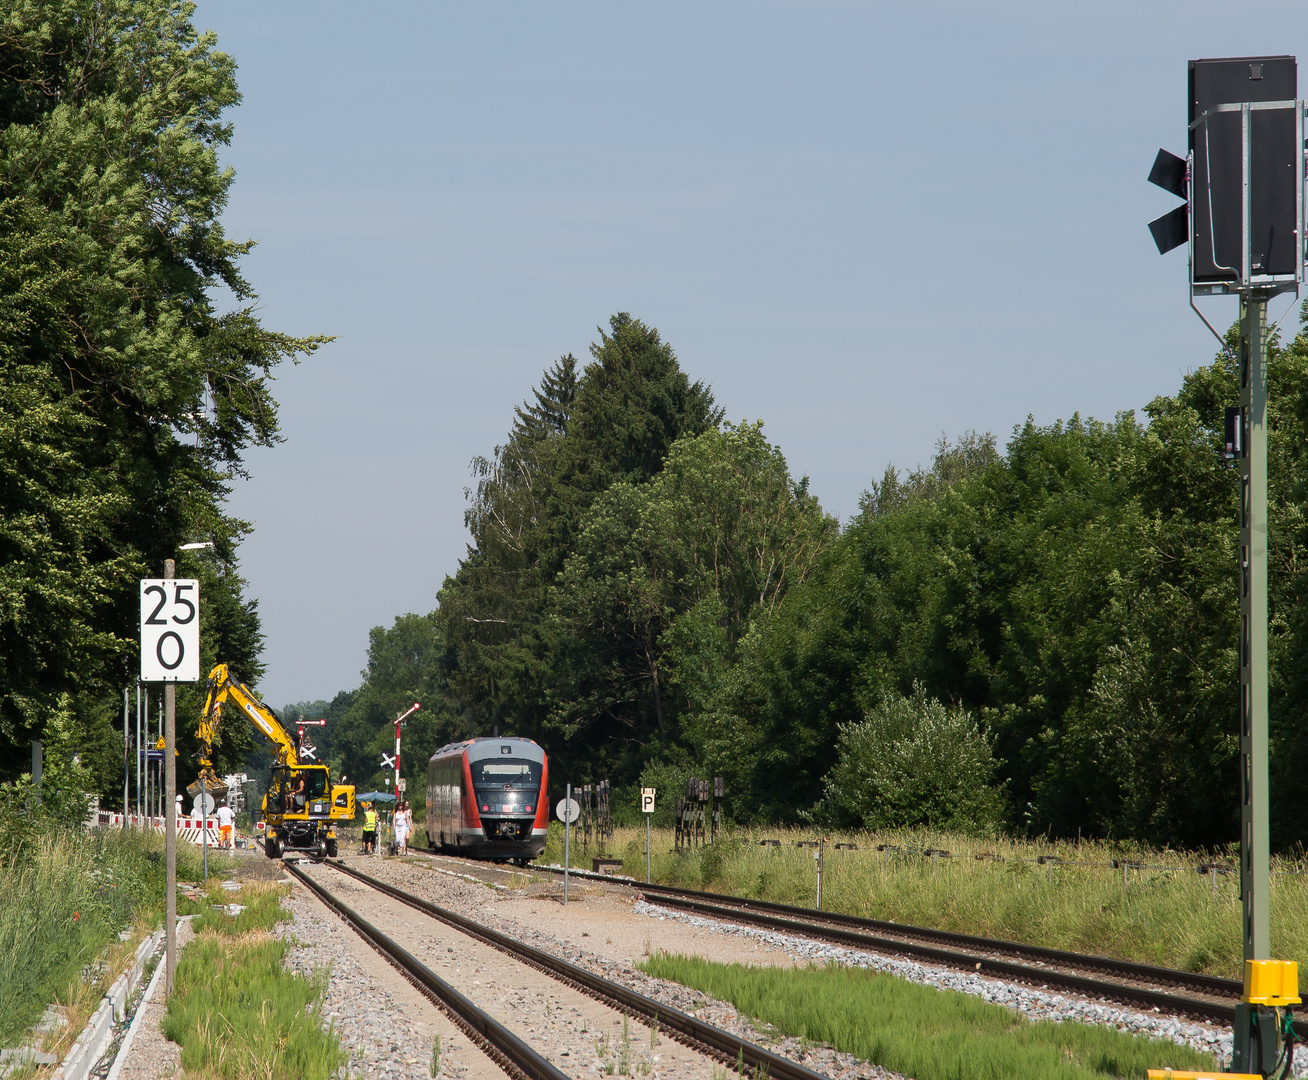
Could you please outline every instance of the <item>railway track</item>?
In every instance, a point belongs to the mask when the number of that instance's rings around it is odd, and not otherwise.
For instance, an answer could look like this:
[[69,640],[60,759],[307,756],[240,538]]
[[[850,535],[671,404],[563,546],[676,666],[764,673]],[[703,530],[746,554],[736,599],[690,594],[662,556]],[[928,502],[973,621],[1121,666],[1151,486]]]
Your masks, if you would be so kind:
[[[1044,987],[1202,1020],[1230,1024],[1243,987],[1239,981],[1209,975],[976,936],[675,887],[574,870],[576,877],[628,885],[639,890],[650,904],[718,920],[744,924],[878,954],[900,956],[1034,986]],[[1296,1036],[1308,1040],[1308,1021],[1295,1021]],[[532,869],[561,875],[561,868],[537,866]]]
[[[738,1063],[777,1080],[828,1080],[811,1069],[544,951],[535,948],[341,863],[317,863],[421,912],[597,1000],[616,1011],[655,1026],[657,1030],[733,1069]],[[348,905],[316,878],[290,862],[285,869],[320,898],[418,986],[451,1013],[463,1029],[515,1077],[531,1080],[564,1080],[565,1074]]]

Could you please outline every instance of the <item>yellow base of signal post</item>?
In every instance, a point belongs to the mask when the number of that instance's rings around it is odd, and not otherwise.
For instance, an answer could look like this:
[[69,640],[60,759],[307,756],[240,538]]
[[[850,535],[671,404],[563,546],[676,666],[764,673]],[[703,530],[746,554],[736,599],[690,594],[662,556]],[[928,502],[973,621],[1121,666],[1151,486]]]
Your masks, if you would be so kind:
[[1152,1069],[1147,1071],[1147,1080],[1262,1080],[1273,1075],[1279,1065],[1292,1017],[1291,1008],[1301,1003],[1298,988],[1297,963],[1292,961],[1266,960],[1246,960],[1245,965],[1243,991],[1240,1004],[1236,1006],[1234,1030],[1235,1065],[1255,1072],[1180,1071],[1169,1069]]
[[1261,1077],[1271,1077],[1277,1069],[1289,1035],[1289,1026],[1292,1021],[1292,1006],[1299,1004],[1297,963],[1290,961],[1266,960],[1246,960],[1242,999],[1236,1010],[1234,1022],[1233,1065]]

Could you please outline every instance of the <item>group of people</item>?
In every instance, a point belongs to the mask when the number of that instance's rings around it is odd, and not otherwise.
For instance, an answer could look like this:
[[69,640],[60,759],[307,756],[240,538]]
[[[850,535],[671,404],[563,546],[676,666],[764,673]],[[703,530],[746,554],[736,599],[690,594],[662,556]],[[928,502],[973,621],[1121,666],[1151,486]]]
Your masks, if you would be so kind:
[[[397,803],[393,818],[395,854],[407,855],[407,842],[413,826],[412,808],[408,802],[402,800]],[[376,854],[376,837],[378,821],[378,815],[371,802],[363,802],[364,820],[362,832],[362,854]]]

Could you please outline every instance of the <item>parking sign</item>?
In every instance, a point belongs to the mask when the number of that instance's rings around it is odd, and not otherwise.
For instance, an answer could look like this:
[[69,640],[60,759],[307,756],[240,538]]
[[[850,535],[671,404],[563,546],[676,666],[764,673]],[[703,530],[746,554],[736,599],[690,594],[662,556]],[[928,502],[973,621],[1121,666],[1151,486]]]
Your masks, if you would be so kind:
[[648,814],[654,812],[656,789],[652,788],[642,788],[641,795],[641,812]]

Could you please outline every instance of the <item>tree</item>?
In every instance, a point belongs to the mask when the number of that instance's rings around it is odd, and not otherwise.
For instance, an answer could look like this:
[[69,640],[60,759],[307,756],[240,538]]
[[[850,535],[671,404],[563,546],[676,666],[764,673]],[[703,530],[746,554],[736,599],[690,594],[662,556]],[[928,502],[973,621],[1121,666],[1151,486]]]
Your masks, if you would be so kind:
[[1001,822],[1004,801],[992,784],[995,763],[989,742],[972,714],[961,708],[949,708],[928,697],[919,683],[910,697],[892,697],[875,706],[862,721],[839,727],[837,763],[825,779],[822,811],[842,823],[870,829],[928,827],[986,833],[995,831]]
[[[232,132],[221,113],[239,101],[233,61],[191,25],[192,5],[165,0],[56,0],[17,5],[0,25],[0,274],[6,285],[1,317],[0,457],[33,467],[29,482],[15,469],[0,476],[0,564],[11,568],[0,587],[0,773],[20,769],[27,742],[67,695],[82,699],[81,715],[130,679],[135,640],[137,578],[156,575],[182,542],[201,535],[213,540],[226,586],[239,588],[234,549],[249,525],[225,514],[224,502],[248,445],[270,445],[280,438],[270,378],[277,363],[314,350],[326,338],[294,338],[265,329],[255,314],[256,297],[238,267],[253,243],[228,240],[219,221],[234,174],[217,161]],[[222,286],[237,298],[238,309],[223,313],[211,297]]]
[[672,446],[661,471],[641,486],[619,480],[593,503],[551,596],[550,616],[543,633],[552,680],[550,725],[631,780],[650,757],[670,754],[683,741],[683,720],[705,706],[752,620],[771,611],[786,593],[804,580],[837,529],[807,490],[807,480],[792,481],[781,452],[764,438],[761,424],[741,424],[683,437]]
[[656,330],[621,312],[591,348],[592,359],[579,376],[570,353],[545,372],[530,402],[517,408],[508,440],[489,457],[473,459],[477,488],[470,492],[466,519],[474,540],[456,575],[446,581],[439,598],[439,622],[456,660],[448,676],[454,694],[473,731],[488,731],[494,726],[545,739],[550,705],[544,692],[551,679],[544,625],[551,590],[578,538],[582,520],[595,501],[616,482],[642,483],[658,472],[676,438],[715,427],[720,416],[706,387],[690,381]]
[[364,788],[382,782],[381,752],[394,753],[394,720],[416,702],[422,708],[408,718],[403,736],[402,773],[411,782],[411,799],[421,802],[420,792],[424,790],[427,760],[439,746],[468,734],[467,723],[458,710],[447,685],[448,652],[435,614],[423,615],[408,614],[397,617],[390,628],[374,627],[369,633],[368,666],[362,673],[363,683],[353,695],[346,712],[331,722],[330,751],[334,762]]

